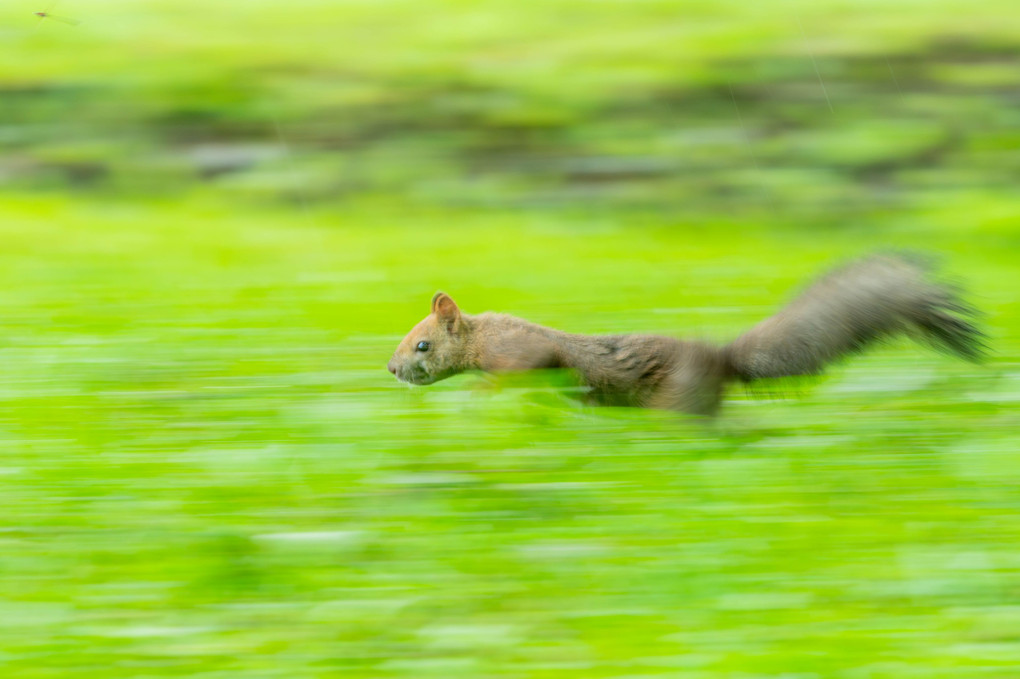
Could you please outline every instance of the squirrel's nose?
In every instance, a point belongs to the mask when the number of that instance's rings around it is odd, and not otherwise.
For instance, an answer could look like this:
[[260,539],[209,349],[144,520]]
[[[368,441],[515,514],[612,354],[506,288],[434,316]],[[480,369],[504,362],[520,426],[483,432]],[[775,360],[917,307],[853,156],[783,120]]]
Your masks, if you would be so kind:
[[395,375],[397,370],[395,365],[391,360],[387,365],[388,370],[393,374]]

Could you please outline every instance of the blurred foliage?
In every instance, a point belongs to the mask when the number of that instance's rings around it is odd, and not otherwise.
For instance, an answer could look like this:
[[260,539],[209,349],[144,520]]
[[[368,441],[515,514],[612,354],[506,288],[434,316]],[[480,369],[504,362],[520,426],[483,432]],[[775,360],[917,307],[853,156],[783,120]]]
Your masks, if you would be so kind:
[[101,2],[57,5],[83,21],[77,28],[45,20],[33,33],[28,3],[3,7],[8,29],[8,60],[0,75],[4,106],[0,174],[8,186],[179,195],[201,184],[240,199],[328,202],[373,192],[440,203],[497,206],[561,206],[581,202],[676,210],[780,209],[810,215],[901,206],[921,194],[975,188],[1012,192],[1020,165],[1015,152],[1020,109],[1016,104],[1020,20],[1008,2],[783,3],[707,2],[314,2],[283,3]]
[[[60,2],[52,11],[82,23],[33,22],[37,6],[20,0],[0,7],[4,46],[0,67],[0,489],[7,509],[0,533],[0,672],[9,677],[564,677],[1012,679],[1020,662],[1020,463],[1020,308],[1017,67],[1020,16],[1009,2],[442,2]],[[577,332],[654,331],[724,341],[763,317],[821,268],[877,246],[935,250],[983,310],[994,354],[986,366],[965,365],[902,340],[813,380],[732,392],[718,421],[698,424],[669,413],[582,408],[557,376],[461,377],[415,391],[393,381],[383,366],[397,342],[443,287],[469,312],[497,309]]]

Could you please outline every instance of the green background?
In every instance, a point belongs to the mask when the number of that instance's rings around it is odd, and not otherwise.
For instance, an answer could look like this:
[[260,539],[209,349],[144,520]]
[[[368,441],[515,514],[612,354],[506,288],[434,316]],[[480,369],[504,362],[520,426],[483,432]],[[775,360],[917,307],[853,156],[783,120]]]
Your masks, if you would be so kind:
[[[1020,673],[1020,407],[1020,195],[1019,16],[1012,2],[417,2],[63,1],[51,10],[80,24],[33,18],[43,7],[18,0],[0,7],[0,669],[5,677],[366,677],[1011,679]],[[491,379],[469,374],[420,390],[396,383],[384,368],[392,349],[443,288],[467,311],[500,310],[575,332],[653,331],[725,342],[773,310],[825,267],[878,248],[934,251],[983,312],[992,355],[976,367],[898,339],[812,380],[732,389],[719,419],[703,424],[669,413],[580,407],[551,375]]]

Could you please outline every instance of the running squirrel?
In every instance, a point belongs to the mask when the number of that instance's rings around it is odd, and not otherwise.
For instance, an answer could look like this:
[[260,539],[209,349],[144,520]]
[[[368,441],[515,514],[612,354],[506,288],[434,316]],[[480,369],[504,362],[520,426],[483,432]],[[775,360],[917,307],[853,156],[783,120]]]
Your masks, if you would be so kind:
[[387,365],[390,372],[403,382],[424,386],[468,370],[497,372],[552,368],[572,368],[588,388],[589,398],[600,404],[668,409],[707,416],[717,412],[727,382],[821,373],[826,365],[888,337],[907,332],[936,348],[976,362],[984,352],[983,334],[972,324],[973,308],[962,302],[952,287],[933,279],[930,265],[914,255],[875,255],[855,261],[825,275],[784,308],[725,346],[644,334],[606,335],[572,334],[537,325],[509,315],[486,313],[471,315],[462,312],[450,296],[440,291],[432,298],[430,314],[403,339]]

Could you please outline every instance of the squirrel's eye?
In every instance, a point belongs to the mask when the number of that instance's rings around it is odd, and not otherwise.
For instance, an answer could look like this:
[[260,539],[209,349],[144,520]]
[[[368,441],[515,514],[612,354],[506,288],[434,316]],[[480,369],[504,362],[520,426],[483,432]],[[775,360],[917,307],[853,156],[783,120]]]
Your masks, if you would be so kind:
[[416,347],[417,351],[423,352],[428,351],[430,346],[429,342],[425,341],[420,341]]

